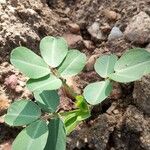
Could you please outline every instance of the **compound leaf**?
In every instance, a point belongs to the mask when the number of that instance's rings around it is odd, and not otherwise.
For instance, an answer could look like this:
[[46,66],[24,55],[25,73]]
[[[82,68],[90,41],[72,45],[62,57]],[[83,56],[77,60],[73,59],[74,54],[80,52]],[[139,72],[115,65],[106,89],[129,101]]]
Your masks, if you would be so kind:
[[116,55],[110,54],[112,55],[104,55],[100,57],[97,59],[95,64],[94,67],[96,71],[101,77],[106,78],[112,73],[114,72],[114,67],[117,60],[118,59]]
[[48,36],[44,38],[43,38],[40,43],[40,48],[41,54],[43,58],[47,64],[54,68],[60,65],[65,57],[66,57],[68,51],[68,47],[66,42],[63,38],[59,37],[55,38],[57,37]]
[[102,102],[103,100],[109,96],[112,90],[112,83],[108,80],[106,80],[104,81],[92,83],[86,86],[84,90],[83,94],[87,102],[92,105],[95,105]]
[[62,84],[61,80],[56,77],[53,75],[49,75],[42,78],[36,79],[29,79],[27,83],[27,88],[32,91],[34,92],[37,91],[41,92],[45,90],[53,90],[58,89],[60,88]]
[[50,73],[50,70],[48,66],[44,61],[43,59],[27,48],[25,47],[18,47],[16,48],[11,52],[11,56],[10,60],[12,64],[27,76],[30,78],[36,79],[47,75]]
[[40,109],[34,102],[27,100],[22,99],[22,100],[17,101],[11,104],[11,105],[8,109],[8,111],[5,117],[5,122],[10,125],[13,126],[19,126],[26,125],[38,119],[41,115],[41,111]]
[[53,90],[49,91],[51,90],[48,90],[40,92],[38,91],[34,92],[34,96],[39,106],[44,110],[48,112],[52,112],[51,113],[55,112],[59,104],[60,100],[59,96],[56,90]]
[[84,68],[86,61],[86,55],[77,50],[73,50],[75,49],[71,50],[70,50],[67,55],[64,61],[58,69],[58,71],[62,78],[63,77],[68,77],[73,76],[79,73]]
[[46,144],[48,136],[48,131],[49,133],[48,128],[46,122],[41,120],[37,120],[39,121],[34,122],[20,132],[17,137],[13,143],[12,148],[14,150],[43,150]]
[[54,119],[50,120],[49,125],[48,123],[49,133],[48,138],[46,146],[44,150],[66,150],[66,134],[63,122],[62,123],[61,119],[57,118],[58,119]]
[[110,78],[115,81],[120,82],[131,82],[139,79],[144,75],[150,73],[150,53],[147,51],[141,48],[135,48],[137,49],[132,49],[122,55],[122,57],[116,62],[115,67],[115,73],[109,75]]

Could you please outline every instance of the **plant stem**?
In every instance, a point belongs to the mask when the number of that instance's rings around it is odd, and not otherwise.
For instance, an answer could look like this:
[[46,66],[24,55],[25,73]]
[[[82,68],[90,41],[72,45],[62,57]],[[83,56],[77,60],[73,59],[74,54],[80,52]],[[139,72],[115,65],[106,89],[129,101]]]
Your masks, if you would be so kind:
[[76,97],[78,94],[74,92],[74,91],[70,86],[66,84],[66,81],[62,80],[63,85],[63,89],[66,95],[70,98],[74,100],[75,98],[76,100]]
[[58,73],[57,69],[52,69],[51,67],[51,71],[53,74],[54,75],[62,81],[63,86],[63,90],[64,92],[67,96],[68,97],[72,99],[72,100],[76,99],[76,97],[78,94],[74,92],[74,91],[67,83],[66,85],[66,80],[65,79],[60,77]]

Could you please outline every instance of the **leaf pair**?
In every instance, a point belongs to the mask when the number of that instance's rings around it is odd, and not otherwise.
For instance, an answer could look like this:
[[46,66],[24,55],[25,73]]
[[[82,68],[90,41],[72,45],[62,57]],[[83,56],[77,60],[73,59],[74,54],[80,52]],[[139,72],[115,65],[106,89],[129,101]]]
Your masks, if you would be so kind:
[[42,109],[47,112],[52,113],[56,111],[59,104],[59,97],[56,91],[44,91],[41,93],[37,93],[39,92],[33,93],[35,94],[35,98],[38,104],[38,105],[33,102],[32,101],[23,99],[15,102],[11,104],[11,105],[8,109],[7,113],[5,117],[5,122],[10,125],[13,126],[20,126],[27,125],[35,121],[40,118],[42,113],[41,114],[41,109]]
[[34,122],[21,131],[18,135],[13,143],[12,148],[14,150],[34,150],[50,150],[48,149],[55,150],[60,150],[60,146],[61,148],[61,150],[65,150],[66,148],[66,133],[65,131],[63,122],[58,118],[56,119],[52,119],[48,124],[44,121],[42,120],[38,120],[35,122]]
[[113,80],[118,82],[125,83],[134,81],[139,79],[144,75],[150,73],[150,53],[144,49],[140,48],[135,48],[137,49],[132,49],[123,54],[119,60],[117,60],[117,56],[113,55],[108,55],[110,56],[105,55],[101,57],[98,59],[97,60],[95,64],[95,69],[96,71],[101,77],[106,78],[108,77]]
[[[13,103],[9,108],[7,113],[5,117],[5,122],[10,125],[13,126],[18,126],[29,125],[19,133],[17,137],[13,143],[12,148],[14,150],[21,150],[19,149],[28,150],[32,149],[41,150],[48,150],[50,146],[52,150],[59,150],[61,146],[62,150],[65,150],[66,144],[66,133],[65,131],[63,122],[58,118],[50,120],[50,121],[47,126],[47,122],[40,119],[41,115],[41,111],[38,105],[37,105],[31,101],[27,100],[21,100]],[[56,98],[58,101],[58,94],[57,96],[55,92],[50,94],[46,92],[46,95],[45,93],[37,97],[38,101],[42,107],[42,108],[46,109],[50,112],[55,111],[56,109],[56,104],[52,103],[49,102],[47,98]],[[42,96],[46,97],[41,100]],[[50,107],[45,107],[48,106]]]
[[107,80],[90,84],[84,88],[84,96],[88,103],[92,104],[93,105],[97,104],[101,102],[107,97],[108,97],[112,90],[112,83],[108,80],[112,80],[123,83],[131,82],[139,79],[144,75],[150,73],[150,53],[143,49],[139,48],[135,49],[132,49],[122,55],[120,59],[118,60],[117,56],[113,55],[105,55],[97,59],[97,60],[94,67],[96,71],[100,76],[104,78],[108,78]]

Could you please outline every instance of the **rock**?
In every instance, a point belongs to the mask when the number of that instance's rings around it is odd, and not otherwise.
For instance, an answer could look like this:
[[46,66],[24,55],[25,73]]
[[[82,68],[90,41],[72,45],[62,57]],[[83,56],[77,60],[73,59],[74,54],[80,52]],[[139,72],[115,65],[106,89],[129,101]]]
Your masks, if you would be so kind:
[[108,9],[104,10],[104,14],[108,19],[112,20],[116,20],[117,18],[117,13],[115,11],[107,10]]
[[150,41],[150,19],[149,15],[144,12],[140,12],[140,13],[133,17],[131,21],[127,27],[126,26],[125,33],[125,38],[130,41],[138,44],[142,44],[149,43]]
[[2,150],[12,150],[12,142],[10,141],[6,141],[5,143],[1,143],[0,148]]
[[116,54],[117,56],[121,56],[126,50],[132,48],[131,45],[132,44],[130,44],[122,37],[123,38],[119,38],[109,41],[107,41],[106,46],[107,49],[112,53]]
[[89,29],[87,29],[89,33],[92,37],[94,39],[100,41],[105,39],[102,32],[101,32],[100,28],[100,24],[98,22],[94,22],[90,27],[87,28]]
[[113,111],[114,111],[117,106],[117,104],[113,102],[109,108],[107,109],[106,113],[110,115],[111,115]]
[[113,27],[108,37],[109,42],[111,40],[117,39],[123,37],[123,34],[118,27]]
[[114,109],[116,110],[113,110],[114,115],[115,114],[119,114],[119,110],[118,109]]
[[141,80],[135,82],[133,94],[133,98],[136,100],[134,102],[136,106],[137,106],[147,114],[150,115],[150,75],[147,75],[143,77],[142,76]]
[[33,97],[33,96],[32,92],[27,89],[28,88],[25,88],[23,93],[21,97],[27,99],[32,99]]
[[0,116],[3,115],[3,114],[9,106],[10,105],[10,101],[6,96],[1,94],[0,97]]
[[12,75],[8,77],[5,79],[5,80],[4,84],[11,89],[15,89],[17,85],[18,81],[16,75]]
[[2,65],[4,67],[8,67],[9,65],[9,63],[7,62],[3,62]]
[[122,95],[122,91],[121,86],[119,83],[115,82],[113,84],[113,89],[109,97],[112,99],[116,100],[120,99]]
[[63,36],[64,38],[67,42],[69,46],[69,48],[79,48],[79,50],[82,46],[83,48],[83,40],[81,36],[80,35],[72,34],[71,34],[67,33],[69,34],[64,34]]
[[26,83],[26,82],[18,80],[18,84],[22,87],[25,87]]
[[0,124],[5,122],[4,119],[4,115],[2,116],[0,116]]
[[23,93],[24,89],[20,86],[18,86],[20,85],[16,86],[15,91],[17,93]]
[[81,90],[78,86],[77,82],[77,78],[75,77],[68,77],[66,80],[67,85],[72,88],[75,93],[80,94],[81,94]]
[[99,54],[94,54],[96,55],[92,55],[88,60],[85,67],[87,71],[91,71],[94,70],[94,65],[96,61],[96,60],[99,56]]
[[88,40],[84,40],[83,43],[85,47],[89,50],[91,50],[91,51],[95,49],[95,46],[94,46],[92,41]]
[[69,29],[71,32],[76,34],[80,32],[80,26],[78,24],[74,23],[69,23],[69,25],[68,23]]
[[100,28],[103,33],[106,33],[111,31],[111,28],[109,24],[108,23],[104,23]]

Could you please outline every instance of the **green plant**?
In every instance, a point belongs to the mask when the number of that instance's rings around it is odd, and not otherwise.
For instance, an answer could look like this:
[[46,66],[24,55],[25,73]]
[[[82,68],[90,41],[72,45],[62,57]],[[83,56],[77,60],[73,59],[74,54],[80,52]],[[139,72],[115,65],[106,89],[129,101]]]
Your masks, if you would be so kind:
[[[11,54],[11,63],[29,78],[27,85],[28,89],[32,91],[35,98],[35,102],[22,99],[11,104],[5,117],[5,122],[11,126],[21,126],[25,127],[18,135],[13,143],[12,148],[14,150],[49,150],[47,149],[56,150],[66,150],[66,135],[72,132],[77,125],[84,120],[90,117],[90,113],[93,105],[100,103],[109,96],[112,90],[112,86],[114,81],[125,83],[134,81],[140,79],[144,75],[150,73],[150,53],[145,50],[140,48],[132,49],[123,54],[121,59],[114,55],[103,55],[102,57],[98,58],[94,66],[96,71],[101,77],[106,79],[103,81],[92,83],[86,86],[83,92],[83,95],[76,94],[66,83],[66,78],[72,76],[76,75],[84,68],[86,61],[86,55],[77,50],[73,49],[69,50],[65,40],[62,38],[56,38],[48,36],[42,39],[40,43],[40,50],[42,58],[25,47],[19,47],[13,50]],[[61,87],[71,97],[74,102],[76,109],[66,112],[59,112],[57,108],[60,100],[57,90]]]

